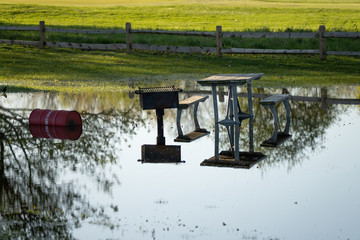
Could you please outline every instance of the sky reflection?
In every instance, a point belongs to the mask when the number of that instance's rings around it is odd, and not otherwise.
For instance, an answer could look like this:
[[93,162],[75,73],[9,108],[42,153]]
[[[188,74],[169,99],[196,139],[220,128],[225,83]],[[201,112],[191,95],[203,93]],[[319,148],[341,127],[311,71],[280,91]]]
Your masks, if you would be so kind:
[[[201,167],[200,163],[214,154],[212,103],[211,97],[199,106],[198,115],[200,125],[209,130],[210,134],[191,143],[179,143],[172,141],[177,137],[175,109],[164,110],[164,132],[167,144],[181,145],[181,157],[185,164],[141,164],[137,160],[141,158],[141,145],[154,144],[157,135],[155,111],[142,111],[137,97],[129,98],[129,93],[109,94],[105,96],[44,93],[13,93],[0,100],[1,151],[0,168],[0,202],[2,237],[7,235],[32,238],[123,239],[296,239],[356,239],[360,237],[358,226],[360,211],[360,185],[360,164],[357,152],[360,132],[360,105],[326,104],[321,103],[321,95],[324,91],[319,88],[303,89],[287,89],[292,96],[319,98],[319,101],[290,100],[292,138],[276,149],[260,148],[261,142],[272,134],[273,128],[271,114],[259,105],[260,98],[254,98],[254,139],[255,151],[260,151],[268,157],[250,169]],[[28,117],[33,108],[64,110],[76,110],[83,114],[82,136],[76,141],[39,139],[33,138],[28,127]],[[355,87],[327,88],[327,98],[359,99],[359,89]],[[182,113],[183,132],[192,131],[193,123],[190,110]],[[247,150],[248,134],[248,122],[244,120],[244,126],[241,130],[240,150]],[[281,93],[284,89],[254,89],[254,94],[268,94]],[[228,148],[227,137],[223,128],[220,137],[220,148]],[[278,107],[280,122],[284,124],[285,108]],[[240,97],[239,101],[245,105],[248,99]],[[220,111],[223,115],[226,110],[223,106]],[[191,94],[184,92],[180,97]]]

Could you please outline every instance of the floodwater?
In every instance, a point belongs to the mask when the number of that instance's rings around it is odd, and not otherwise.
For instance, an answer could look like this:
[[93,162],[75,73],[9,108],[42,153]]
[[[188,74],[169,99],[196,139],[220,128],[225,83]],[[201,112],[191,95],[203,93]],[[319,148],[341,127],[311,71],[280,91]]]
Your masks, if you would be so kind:
[[[359,155],[360,139],[360,88],[356,86],[345,87],[277,89],[273,88],[253,89],[254,135],[254,147],[256,152],[261,152],[267,157],[249,169],[204,166],[200,163],[214,155],[214,127],[212,97],[199,105],[198,117],[201,127],[209,130],[210,134],[190,143],[180,143],[172,141],[177,137],[176,109],[166,109],[164,117],[164,132],[167,145],[181,145],[181,159],[185,163],[140,163],[143,144],[156,144],[157,129],[155,110],[141,110],[138,96],[127,92],[111,94],[8,93],[8,98],[0,97],[0,237],[7,239],[220,239],[360,239],[360,159]],[[75,110],[81,113],[83,122],[81,136],[76,140],[34,138],[29,129],[28,120],[31,111],[36,108],[59,110]],[[291,114],[290,139],[276,148],[259,147],[261,143],[273,134],[273,120],[270,112],[258,103],[267,94],[277,94],[288,92],[293,96],[290,102]],[[249,120],[244,120],[240,130],[240,151],[248,151]],[[182,114],[181,124],[185,133],[193,130],[192,108]],[[220,128],[220,150],[227,150],[229,146],[225,128]],[[219,96],[221,116],[225,114],[226,93]],[[285,109],[280,103],[278,109],[281,127],[284,127]],[[243,110],[247,111],[247,97],[240,95],[239,100]],[[196,93],[183,91],[180,95],[180,100]],[[210,94],[207,88],[197,88],[200,92]]]

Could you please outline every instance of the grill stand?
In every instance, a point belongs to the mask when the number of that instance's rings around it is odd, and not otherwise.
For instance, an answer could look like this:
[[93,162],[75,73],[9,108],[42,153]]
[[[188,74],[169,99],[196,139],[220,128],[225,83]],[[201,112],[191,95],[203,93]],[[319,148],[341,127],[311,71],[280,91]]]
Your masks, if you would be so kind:
[[157,134],[158,132],[157,141],[157,145],[165,145],[165,140],[163,126],[163,121],[164,109],[156,109],[157,123]]
[[156,109],[157,125],[157,132],[156,145],[150,145],[146,144],[142,145],[141,149],[141,153],[142,159],[138,161],[145,163],[181,163],[181,146],[165,145],[164,126],[163,115],[164,117],[164,108],[177,108],[179,104],[178,97],[178,92],[183,90],[172,87],[173,88],[156,88],[140,89],[134,93],[140,94],[140,104],[144,110],[152,109]]

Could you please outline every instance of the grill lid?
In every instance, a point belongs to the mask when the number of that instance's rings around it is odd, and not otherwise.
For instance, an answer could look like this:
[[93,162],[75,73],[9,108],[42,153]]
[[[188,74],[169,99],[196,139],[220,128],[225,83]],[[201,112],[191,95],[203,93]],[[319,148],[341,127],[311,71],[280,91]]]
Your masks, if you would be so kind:
[[144,88],[140,88],[139,86],[139,89],[134,92],[137,94],[154,93],[172,92],[180,92],[184,91],[180,88],[174,87],[176,86],[172,86],[170,87],[162,87]]

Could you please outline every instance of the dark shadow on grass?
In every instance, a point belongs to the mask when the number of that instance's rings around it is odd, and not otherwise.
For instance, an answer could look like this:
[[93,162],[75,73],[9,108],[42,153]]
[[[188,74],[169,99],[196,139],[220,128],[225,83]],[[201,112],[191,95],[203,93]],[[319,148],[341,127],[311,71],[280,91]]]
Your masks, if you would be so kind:
[[40,90],[34,88],[18,86],[8,85],[7,88],[7,93],[23,93],[36,92],[40,92]]

